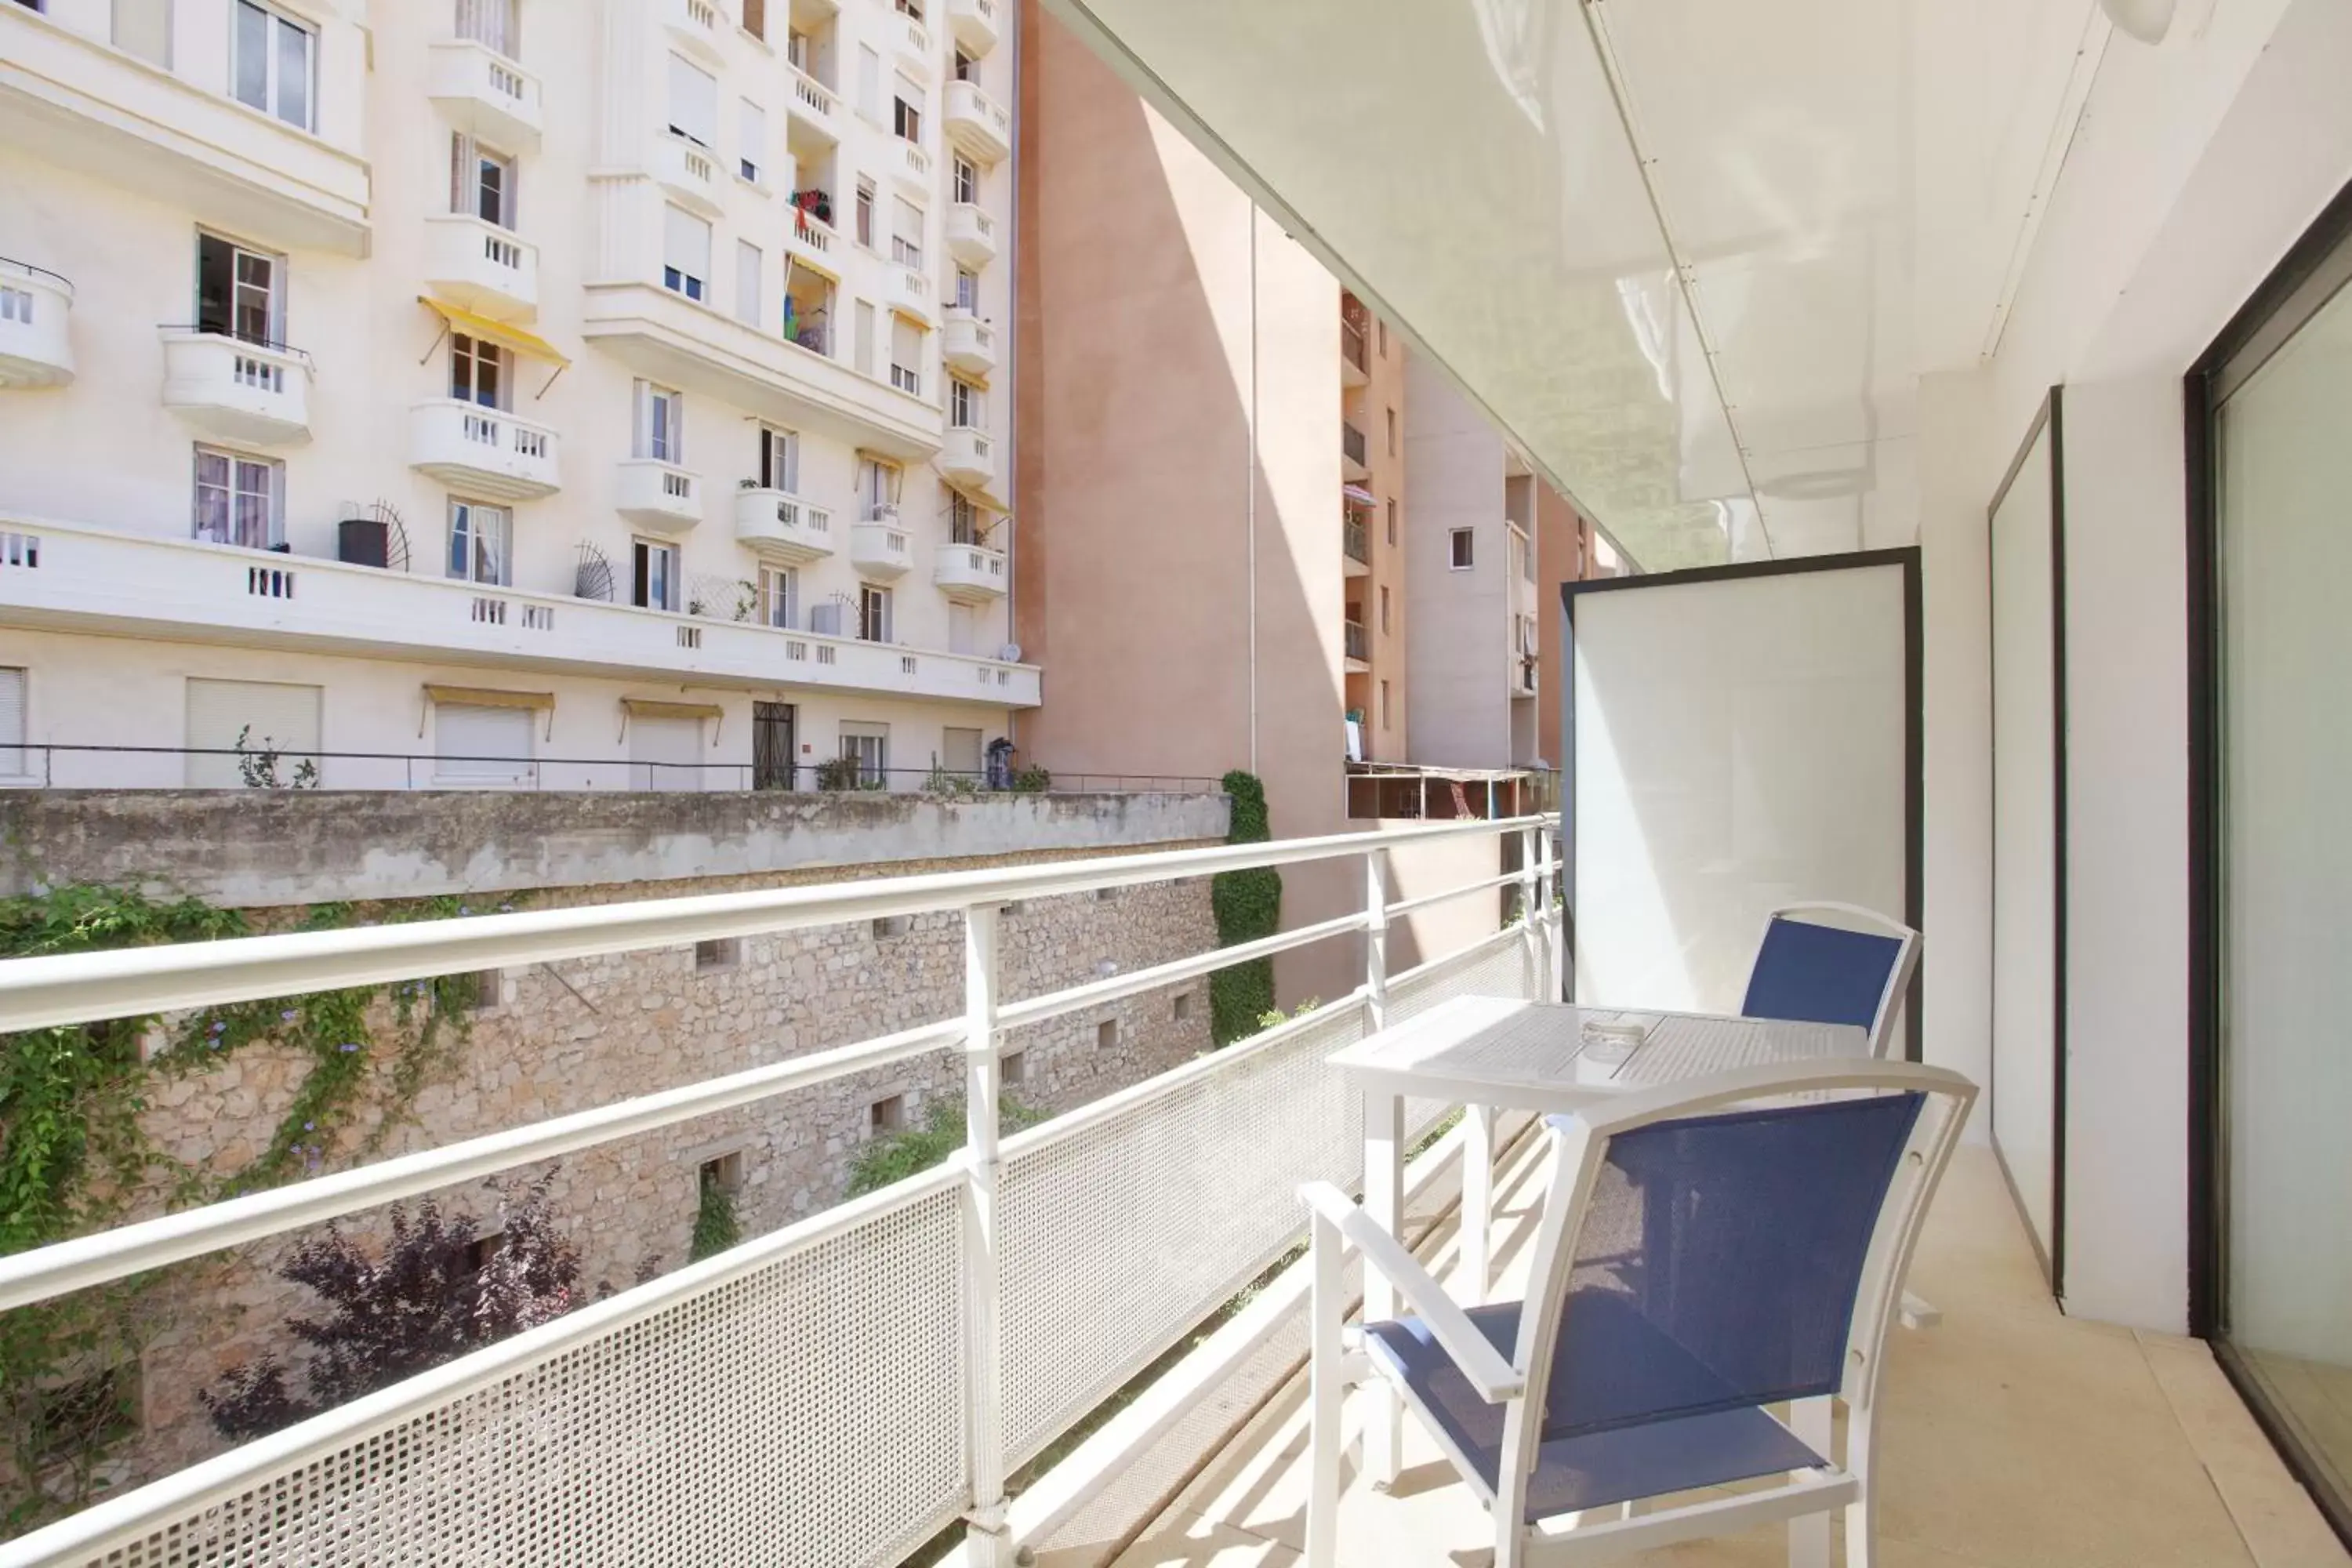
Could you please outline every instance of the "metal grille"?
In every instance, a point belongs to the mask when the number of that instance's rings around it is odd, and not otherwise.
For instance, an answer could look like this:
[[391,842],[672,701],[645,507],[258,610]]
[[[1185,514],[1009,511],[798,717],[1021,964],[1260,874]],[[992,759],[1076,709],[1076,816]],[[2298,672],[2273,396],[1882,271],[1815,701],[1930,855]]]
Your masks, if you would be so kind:
[[1323,1058],[1362,1037],[1362,1011],[1350,1005],[1325,1022],[1132,1104],[1118,1114],[1009,1158],[1003,1181],[1002,1335],[1004,1375],[1003,1436],[1012,1461],[1024,1461],[1230,1297],[1305,1227],[1296,1188],[1307,1180],[1360,1181],[1361,1158],[1360,1102]]
[[[377,1568],[429,1563],[443,1568],[604,1563],[870,1568],[897,1562],[964,1508],[960,1297],[961,1193],[938,1189],[668,1303],[394,1426],[329,1453],[215,1507],[195,1512],[89,1563],[89,1568]],[[486,1357],[528,1354],[529,1337],[483,1352]]]

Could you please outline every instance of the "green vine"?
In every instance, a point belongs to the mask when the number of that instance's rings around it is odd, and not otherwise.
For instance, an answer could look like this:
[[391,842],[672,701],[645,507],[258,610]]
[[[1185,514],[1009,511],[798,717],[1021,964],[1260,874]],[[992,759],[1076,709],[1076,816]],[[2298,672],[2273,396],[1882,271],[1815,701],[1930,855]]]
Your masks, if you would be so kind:
[[[1231,946],[1273,935],[1279,930],[1282,885],[1279,870],[1265,867],[1215,874],[1212,879],[1212,907],[1221,945]],[[1270,959],[1257,959],[1230,966],[1211,975],[1210,987],[1213,1041],[1220,1047],[1257,1031],[1260,1018],[1276,1009],[1273,963]],[[1228,843],[1263,842],[1270,838],[1270,823],[1264,786],[1255,775],[1236,769],[1224,774],[1221,785],[1232,800]]]
[[[114,1225],[144,1201],[177,1207],[254,1191],[320,1169],[340,1153],[372,1153],[410,1113],[417,1091],[446,1066],[469,1029],[471,976],[447,976],[210,1007],[171,1017],[150,1016],[0,1035],[0,1256],[36,1247]],[[104,1486],[105,1464],[136,1431],[124,1372],[167,1320],[159,1275],[146,1275],[0,1315],[0,1540],[83,1505]],[[257,1044],[296,1050],[310,1059],[290,1101],[262,1150],[236,1170],[215,1170],[174,1159],[141,1124],[155,1083],[211,1072]],[[0,957],[29,957],[242,936],[253,930],[243,914],[191,898],[157,901],[134,889],[79,884],[0,902]],[[377,907],[372,919],[383,922],[446,918],[473,911],[453,897]],[[306,929],[333,929],[361,918],[353,905],[331,903],[309,910]],[[351,1137],[355,1117],[373,1098],[383,1112],[365,1139]]]

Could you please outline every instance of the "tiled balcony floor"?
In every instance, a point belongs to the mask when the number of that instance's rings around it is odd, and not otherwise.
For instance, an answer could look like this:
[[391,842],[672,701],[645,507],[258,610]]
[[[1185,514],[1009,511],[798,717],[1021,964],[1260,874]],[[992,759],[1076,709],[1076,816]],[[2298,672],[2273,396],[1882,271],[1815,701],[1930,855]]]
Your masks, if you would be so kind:
[[[1895,1331],[1881,1452],[1881,1568],[2306,1568],[2352,1563],[2273,1451],[2200,1342],[2064,1318],[2049,1300],[1990,1152],[1970,1147],[1960,1152],[1924,1234],[1911,1284],[1945,1314],[1933,1329]],[[1293,1380],[1117,1562],[1118,1568],[1269,1568],[1300,1562],[1307,1474],[1304,1374]],[[1342,1509],[1342,1561],[1349,1568],[1468,1568],[1486,1562],[1492,1543],[1485,1516],[1409,1416],[1404,1467],[1393,1494],[1378,1494],[1349,1474]],[[1777,1526],[1733,1538],[1661,1550],[1623,1561],[1679,1568],[1779,1568],[1787,1562],[1784,1531]],[[1507,1295],[1517,1293],[1534,1197],[1524,1148],[1503,1183],[1496,1242]]]

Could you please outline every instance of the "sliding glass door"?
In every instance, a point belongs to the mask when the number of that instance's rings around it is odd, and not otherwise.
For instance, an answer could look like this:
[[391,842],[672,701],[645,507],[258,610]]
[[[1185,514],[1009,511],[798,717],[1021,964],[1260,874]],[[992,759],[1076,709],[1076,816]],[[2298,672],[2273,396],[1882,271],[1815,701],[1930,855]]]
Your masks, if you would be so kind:
[[2340,1521],[2352,1493],[2352,250],[2300,252],[2234,344],[2191,384],[2203,413],[2207,592],[2205,776],[2207,1152],[2209,1268],[2202,1307],[2225,1361]]

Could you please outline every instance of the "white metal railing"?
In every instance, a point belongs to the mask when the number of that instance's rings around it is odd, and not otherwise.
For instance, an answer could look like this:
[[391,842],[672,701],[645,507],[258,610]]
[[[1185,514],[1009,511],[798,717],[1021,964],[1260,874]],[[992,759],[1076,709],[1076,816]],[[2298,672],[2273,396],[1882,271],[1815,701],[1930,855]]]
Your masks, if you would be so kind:
[[[885,1568],[959,1516],[968,1521],[967,1564],[1004,1568],[1054,1521],[1008,1515],[1003,1479],[1285,1251],[1303,1226],[1294,1194],[1300,1181],[1360,1179],[1359,1112],[1322,1058],[1368,1031],[1466,991],[1556,994],[1560,958],[1546,820],[1525,818],[969,871],[0,962],[0,1030],[21,1030],[327,989],[945,910],[964,917],[966,1000],[961,1016],[0,1258],[0,1311],[940,1050],[961,1048],[968,1125],[960,1158],[98,1505],[0,1548],[0,1568],[163,1561],[255,1565],[374,1560],[445,1545],[499,1564],[655,1561]],[[1318,1010],[999,1143],[1003,1033],[1358,931],[1364,942],[1364,984]],[[1331,859],[1361,861],[1368,895],[1361,911],[1010,1004],[999,991],[998,917],[1007,902]],[[1519,837],[1519,868],[1444,894],[1457,898],[1516,879],[1530,919],[1392,979],[1385,952],[1392,902],[1387,859],[1400,848]],[[1085,1490],[1061,1488],[1058,1520]],[[1444,1108],[1415,1105],[1416,1131]]]

